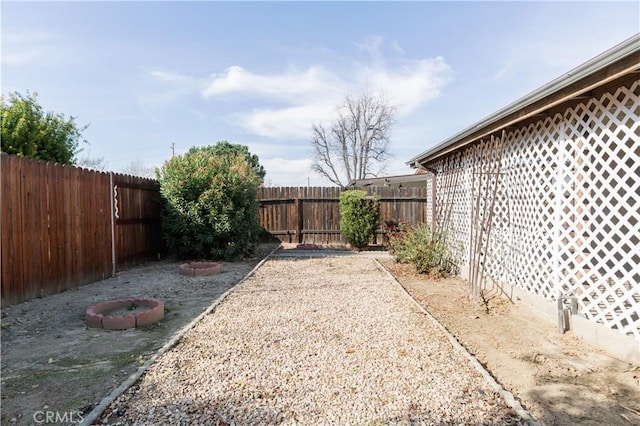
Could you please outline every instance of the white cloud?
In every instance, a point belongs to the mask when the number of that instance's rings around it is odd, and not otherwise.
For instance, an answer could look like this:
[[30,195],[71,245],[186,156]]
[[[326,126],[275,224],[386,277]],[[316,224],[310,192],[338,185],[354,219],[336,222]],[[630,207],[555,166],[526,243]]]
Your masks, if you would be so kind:
[[407,62],[404,68],[397,70],[387,69],[380,66],[375,68],[361,67],[355,70],[356,82],[348,83],[346,78],[342,79],[318,66],[313,67],[302,73],[287,73],[272,75],[259,75],[237,67],[230,68],[225,74],[214,77],[212,83],[205,89],[204,94],[209,97],[234,92],[269,98],[290,103],[283,107],[261,108],[235,114],[230,118],[250,133],[264,137],[289,139],[304,138],[309,136],[312,123],[330,120],[335,112],[336,105],[342,102],[347,94],[361,92],[365,90],[384,93],[393,105],[398,106],[398,113],[402,115],[437,97],[451,79],[451,69],[442,57]]
[[17,31],[8,30],[2,34],[2,48],[1,61],[3,65],[15,66],[41,64],[50,60],[56,56],[51,42],[57,38],[51,34],[36,30],[32,31],[21,30]]
[[384,39],[380,36],[371,36],[366,38],[360,42],[354,42],[358,49],[364,52],[369,56],[371,60],[377,63],[382,60],[382,56],[380,52],[380,49]]
[[311,170],[312,161],[310,159],[288,160],[279,158],[261,160],[261,163],[264,167],[266,171],[265,181],[265,185],[270,186],[325,186],[330,183],[321,179],[322,178]]
[[396,71],[385,69],[363,69],[361,73],[362,79],[367,82],[373,91],[385,93],[389,98],[390,102],[398,107],[400,114],[408,113],[421,105],[438,97],[441,91],[451,79],[451,69],[442,56],[431,59],[424,59],[411,62],[400,70]]
[[262,159],[283,157],[294,158],[298,158],[306,156],[310,152],[311,148],[310,144],[292,143],[275,143],[271,141],[267,142],[258,142],[254,141],[240,140],[239,143],[246,145],[251,153],[258,155],[262,163]]
[[393,158],[388,162],[382,175],[392,176],[399,175],[405,175],[414,174],[416,171],[409,166],[405,164],[407,158]]
[[[310,129],[313,123],[328,121],[334,117],[336,106],[343,102],[347,95],[357,95],[365,91],[375,94],[381,92],[388,98],[391,104],[398,107],[398,118],[412,111],[439,96],[441,91],[451,79],[451,68],[442,57],[408,60],[402,59],[398,67],[385,65],[381,52],[383,37],[371,37],[362,42],[356,44],[360,50],[366,52],[370,57],[367,64],[354,63],[351,69],[339,74],[323,65],[315,64],[303,70],[289,69],[279,73],[260,73],[237,66],[230,66],[223,72],[204,79],[198,79],[167,71],[154,71],[149,74],[156,80],[171,86],[148,95],[145,104],[164,104],[182,94],[183,90],[198,92],[209,101],[216,100],[221,103],[229,100],[232,94],[235,105],[260,102],[264,105],[250,110],[241,108],[229,112],[224,118],[230,123],[239,127],[249,134],[275,139],[292,140],[307,139],[310,135]],[[397,42],[390,45],[395,54],[401,54],[402,49]]]
[[400,54],[404,54],[405,52],[404,50],[397,41],[395,41],[391,43],[391,47],[393,51]]
[[163,83],[176,84],[194,84],[194,79],[190,77],[182,75],[178,73],[158,70],[156,71],[151,71],[149,74],[159,81]]
[[326,92],[338,92],[344,85],[343,81],[338,78],[335,74],[319,66],[312,66],[301,72],[290,71],[282,74],[264,75],[256,74],[237,66],[231,66],[223,74],[213,74],[210,82],[203,91],[203,96],[210,97],[233,93],[242,93],[263,96],[275,99],[285,100],[297,103],[314,98]]
[[[147,70],[141,67],[142,73],[146,76],[151,76],[152,80],[145,83],[151,83],[138,89],[134,94],[139,107],[143,114],[156,123],[158,120],[155,113],[155,109],[166,107],[173,104],[180,99],[198,92],[202,86],[202,81],[195,78],[171,71],[159,70]],[[190,109],[191,114],[200,115],[198,111]]]
[[338,99],[333,99],[328,102],[320,102],[310,103],[303,105],[277,109],[260,109],[238,115],[237,119],[240,125],[247,131],[253,134],[272,138],[293,139],[308,138],[311,134],[311,128],[312,124],[331,119],[335,108],[335,103],[339,101]]

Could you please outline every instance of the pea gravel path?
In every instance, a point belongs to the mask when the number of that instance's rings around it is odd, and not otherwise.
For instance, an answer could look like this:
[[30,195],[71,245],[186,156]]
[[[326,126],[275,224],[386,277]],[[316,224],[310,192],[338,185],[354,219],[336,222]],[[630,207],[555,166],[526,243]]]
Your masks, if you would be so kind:
[[102,422],[112,424],[212,424],[216,425],[287,424],[521,424],[520,420],[448,340],[370,258],[345,256],[321,258],[272,258],[241,284],[211,313],[186,334],[180,342],[150,367],[140,381],[115,401],[106,412]]

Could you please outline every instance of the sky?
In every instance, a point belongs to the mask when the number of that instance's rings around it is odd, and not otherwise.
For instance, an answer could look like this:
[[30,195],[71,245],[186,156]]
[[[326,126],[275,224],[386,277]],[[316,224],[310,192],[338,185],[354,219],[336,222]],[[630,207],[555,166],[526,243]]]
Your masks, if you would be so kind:
[[79,125],[88,125],[80,157],[103,158],[108,171],[125,171],[135,163],[154,168],[194,146],[209,145],[224,140],[248,146],[266,168],[266,186],[332,186],[312,171],[311,126],[315,123],[332,124],[337,108],[349,95],[383,94],[397,111],[391,135],[391,159],[384,173],[388,175],[412,174],[413,170],[405,164],[408,160],[623,41],[640,31],[640,2],[240,2],[15,2],[1,1],[1,94],[35,92],[43,109],[75,117]]

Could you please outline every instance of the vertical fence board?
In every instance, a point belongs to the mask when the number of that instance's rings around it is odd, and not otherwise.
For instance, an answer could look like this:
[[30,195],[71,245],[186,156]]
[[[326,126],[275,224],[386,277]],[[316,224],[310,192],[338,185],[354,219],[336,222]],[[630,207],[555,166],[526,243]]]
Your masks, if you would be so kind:
[[[3,211],[2,215],[7,217],[7,221],[3,223],[2,236],[3,240],[2,244],[3,260],[2,266],[3,274],[3,280],[2,284],[3,292],[3,301],[5,297],[5,287],[9,295],[24,293],[24,277],[22,265],[22,242],[21,215],[22,173],[21,168],[23,159],[17,158],[10,162],[8,156],[3,155],[2,172],[2,178],[6,185],[3,185],[3,200],[2,205]],[[13,271],[17,272],[14,274],[10,273]]]
[[64,255],[64,210],[65,206],[64,201],[64,169],[54,165],[49,165],[49,195],[50,204],[49,215],[50,249],[51,256],[50,265],[51,274],[49,279],[52,287],[52,291],[58,292],[64,289],[65,283],[64,270],[65,272]]
[[[33,231],[33,238],[37,240],[37,247],[36,251],[32,252],[33,256],[33,264],[37,267],[36,276],[49,276],[49,251],[48,218],[48,201],[47,174],[47,163],[39,161],[36,165],[37,174],[35,176],[34,183],[37,188],[38,195],[37,204],[35,211],[35,218],[37,226]],[[44,286],[41,286],[41,294]]]
[[[262,228],[281,241],[287,243],[343,244],[344,240],[340,231],[339,197],[342,191],[337,187],[263,187],[258,190],[260,205],[259,221]],[[381,229],[388,220],[405,221],[414,224],[426,222],[427,188],[369,187],[367,190],[370,195],[376,195],[380,198],[381,214]],[[383,244],[383,232],[378,232],[376,242]]]
[[34,255],[37,251],[37,242],[33,235],[33,230],[37,230],[36,208],[38,203],[36,189],[33,182],[37,179],[30,171],[24,161],[21,173],[23,196],[21,202],[22,219],[21,224],[21,230],[24,240],[22,251],[22,266],[25,279],[25,290],[30,297],[34,297],[38,295],[36,283],[33,282],[37,272],[34,266]]
[[69,277],[69,281],[75,286],[80,282],[79,241],[80,237],[79,228],[79,218],[80,214],[79,197],[79,177],[77,172],[74,168],[69,168],[70,189],[69,196],[69,221],[68,228],[70,232],[69,238],[70,242],[70,255],[68,259],[70,272]]
[[114,185],[118,185],[118,198],[119,218],[115,219],[116,227],[115,233],[116,239],[117,266],[119,270],[151,259],[157,258],[160,253],[164,252],[164,244],[162,236],[160,195],[158,182],[154,180],[126,175],[114,174]]
[[[2,153],[0,157],[2,202],[0,216],[2,305],[18,303],[40,295],[56,293],[73,287],[106,278],[112,275],[111,234],[111,187],[109,174],[12,156]],[[133,207],[128,212],[130,221],[139,221],[130,230],[119,230],[124,237],[124,243],[132,246],[119,249],[131,253],[153,253],[155,257],[163,248],[160,232],[160,210],[158,185],[155,181],[139,178],[130,178],[134,183],[145,182],[146,187],[129,188],[125,204]],[[129,266],[139,261],[139,257],[135,256],[125,262]]]
[[0,234],[0,260],[2,267],[0,273],[0,277],[2,284],[3,300],[6,288],[11,289],[12,285],[12,278],[9,273],[10,269],[8,266],[13,262],[13,255],[12,251],[14,246],[13,242],[13,223],[11,219],[13,207],[12,204],[12,195],[10,178],[13,174],[11,172],[11,164],[6,156],[0,156],[0,198],[2,198],[2,210],[0,214],[0,224],[2,231]]

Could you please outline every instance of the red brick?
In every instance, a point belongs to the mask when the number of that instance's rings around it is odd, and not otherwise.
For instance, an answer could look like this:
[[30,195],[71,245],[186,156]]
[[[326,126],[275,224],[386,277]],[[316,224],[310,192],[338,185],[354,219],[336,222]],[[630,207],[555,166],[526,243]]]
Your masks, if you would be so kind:
[[134,328],[136,324],[136,319],[134,315],[127,315],[125,316],[104,316],[102,320],[102,325],[104,329],[121,330],[125,329]]
[[164,303],[156,299],[153,299],[155,303],[152,308],[146,311],[140,313],[136,315],[136,327],[146,326],[157,322],[161,320],[164,316]]
[[97,314],[91,309],[87,309],[87,311],[85,317],[86,326],[88,327],[97,328],[102,328],[102,320],[103,316],[101,314]]

